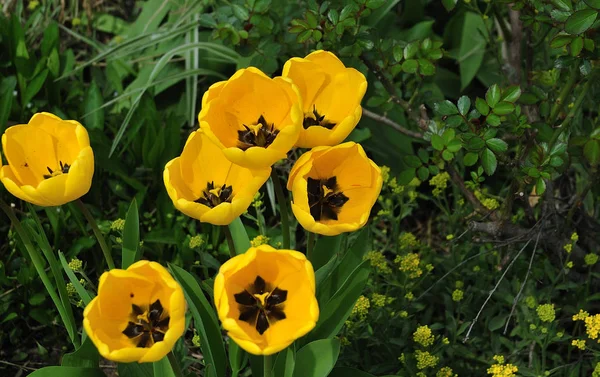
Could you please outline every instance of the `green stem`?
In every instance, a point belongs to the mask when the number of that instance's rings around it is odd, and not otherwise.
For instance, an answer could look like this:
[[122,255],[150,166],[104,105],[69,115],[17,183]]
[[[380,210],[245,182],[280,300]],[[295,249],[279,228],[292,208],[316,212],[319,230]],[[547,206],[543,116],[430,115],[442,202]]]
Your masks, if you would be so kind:
[[290,233],[289,216],[287,203],[283,189],[279,178],[275,169],[273,169],[271,174],[271,178],[273,182],[276,196],[279,206],[280,211],[282,228],[283,246],[284,249],[290,249]]
[[224,231],[227,241],[230,255],[231,259],[237,255],[236,253],[235,246],[231,232],[228,226],[226,225],[222,227]]
[[571,92],[576,83],[578,76],[579,66],[578,62],[572,66],[574,67],[569,74],[569,78],[567,82],[561,91],[558,98],[552,107],[550,115],[547,122],[549,126],[553,126],[559,114],[565,103],[567,97]]
[[10,206],[0,199],[0,207],[10,219],[24,246],[42,282],[56,307],[63,322],[67,328],[70,337],[73,343],[76,347],[79,346],[78,342],[73,331],[71,331],[69,324],[69,317],[65,309],[61,300],[57,294],[51,281],[44,267],[44,261],[39,253],[32,243],[26,231],[23,227]]
[[264,358],[264,372],[263,376],[266,377],[271,377],[272,375],[272,355],[265,355]]
[[114,269],[115,265],[111,255],[110,249],[106,243],[105,239],[98,227],[97,223],[81,199],[77,199],[75,202],[78,207],[83,214],[86,219],[91,227],[94,234],[98,241],[103,253],[107,263],[109,269]]
[[308,261],[312,261],[313,256],[312,256],[314,248],[315,240],[315,233],[311,232],[308,232],[307,245],[307,253],[306,253]]
[[572,108],[560,127],[555,129],[551,139],[548,145],[548,150],[551,151],[554,145],[562,133],[569,128],[572,120],[581,106],[584,100],[591,85],[592,80],[588,80],[584,85]]
[[174,351],[170,351],[168,354],[168,359],[169,361],[174,374],[177,377],[183,377],[183,373],[178,361],[173,352]]

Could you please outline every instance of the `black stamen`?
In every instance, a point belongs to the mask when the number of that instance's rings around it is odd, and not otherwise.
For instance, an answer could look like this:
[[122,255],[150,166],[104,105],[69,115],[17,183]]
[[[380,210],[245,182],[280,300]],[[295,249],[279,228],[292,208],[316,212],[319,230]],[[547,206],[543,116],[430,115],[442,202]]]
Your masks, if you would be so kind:
[[159,322],[161,315],[162,317],[163,310],[162,303],[161,305],[160,300],[156,300],[155,302],[151,304],[150,309],[148,316],[148,320],[149,319],[151,324],[154,325]]
[[[342,207],[350,199],[339,190],[336,177],[334,176],[327,179],[314,179],[309,177],[307,187],[309,204],[311,216],[317,221],[324,220],[337,220]],[[325,193],[324,187],[328,189],[327,195]]]
[[[238,304],[240,312],[238,319],[246,322],[254,326],[261,336],[273,323],[286,318],[284,311],[283,303],[287,300],[287,290],[283,290],[277,287],[271,291],[270,286],[261,276],[257,276],[252,284],[245,290],[234,295],[235,300]],[[256,295],[262,295],[268,293],[263,303]]]
[[238,148],[245,150],[251,147],[261,147],[265,148],[272,144],[280,130],[275,128],[274,124],[269,125],[263,115],[260,116],[254,125],[262,125],[255,133],[251,128],[244,124],[243,123],[244,130],[238,130]]
[[266,283],[264,279],[260,276],[257,276],[253,284],[255,294],[262,294],[265,292],[266,288]]
[[267,305],[271,305],[273,306],[278,305],[286,301],[287,297],[287,292],[286,290],[282,290],[278,288],[275,288],[267,298],[266,301]]
[[[127,326],[122,332],[124,335],[133,340],[137,347],[142,348],[150,346],[155,343],[163,340],[169,324],[170,319],[158,298],[148,307],[143,308],[132,303],[132,311],[131,316],[132,320],[129,321]],[[134,293],[130,293],[131,298]]]
[[138,342],[137,347],[139,348],[143,348],[147,347],[150,340],[150,336],[151,336],[149,332],[144,332],[141,336]]
[[211,208],[215,207],[222,203],[231,202],[233,197],[233,187],[225,184],[222,185],[219,191],[219,195],[216,195],[210,191],[215,189],[214,181],[212,181],[207,183],[206,189],[202,192],[202,196],[195,201],[198,203],[203,204]]
[[245,291],[235,294],[234,295],[235,300],[238,304],[248,306],[252,306],[256,304],[256,299],[252,294],[245,290]]
[[336,124],[325,120],[325,115],[320,115],[316,108],[316,105],[314,105],[312,113],[305,116],[303,121],[303,125],[304,129],[306,129],[312,126],[319,126],[324,127],[328,129],[332,129]]
[[143,325],[137,324],[130,321],[127,326],[125,330],[122,331],[123,334],[130,338],[134,338],[144,333],[145,329]]
[[260,311],[257,318],[256,324],[256,328],[260,335],[264,335],[263,334],[269,327],[269,322],[267,316],[264,311]]

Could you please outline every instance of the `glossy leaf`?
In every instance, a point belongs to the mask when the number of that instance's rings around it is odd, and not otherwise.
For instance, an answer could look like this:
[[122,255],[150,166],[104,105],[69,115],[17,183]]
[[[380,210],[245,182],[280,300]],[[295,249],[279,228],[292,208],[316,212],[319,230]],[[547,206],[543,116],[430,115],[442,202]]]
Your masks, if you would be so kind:
[[122,236],[123,241],[122,248],[122,268],[126,269],[137,260],[140,258],[138,254],[140,238],[139,233],[139,217],[136,198],[131,203],[127,213]]
[[568,18],[565,24],[565,31],[570,34],[580,34],[586,31],[592,26],[598,15],[598,11],[591,9],[584,9],[576,12]]
[[299,350],[296,356],[296,362],[293,377],[327,377],[335,365],[340,352],[340,342],[336,339],[321,339],[308,344]]

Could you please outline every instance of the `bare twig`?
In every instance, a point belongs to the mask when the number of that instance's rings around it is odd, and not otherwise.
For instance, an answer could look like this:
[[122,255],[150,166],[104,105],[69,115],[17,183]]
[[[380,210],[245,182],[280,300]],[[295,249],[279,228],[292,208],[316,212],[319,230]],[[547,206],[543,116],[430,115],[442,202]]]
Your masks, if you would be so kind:
[[[482,214],[488,214],[490,211],[485,207],[483,205],[480,200],[475,197],[474,193],[469,190],[466,186],[462,178],[450,163],[447,166],[447,170],[452,180],[458,187],[463,194],[467,199],[473,206],[476,211]],[[497,220],[497,216],[494,211],[489,215],[493,220]]]
[[519,11],[509,9],[509,16],[511,27],[511,39],[509,45],[509,54],[508,61],[513,71],[509,76],[512,84],[518,84],[521,80],[521,66],[522,62],[521,53],[522,29],[522,23],[520,19]]
[[364,108],[363,109],[363,114],[368,117],[374,120],[387,125],[404,134],[411,137],[418,139],[423,139],[423,135],[421,133],[409,130],[397,123],[390,119],[386,117],[370,111]]
[[466,343],[473,328],[483,310],[497,289],[507,273],[518,258],[531,241],[531,238],[519,251],[515,257],[507,267],[494,287],[490,292],[487,298],[481,307],[476,316],[469,327],[468,331],[463,340],[463,343]]

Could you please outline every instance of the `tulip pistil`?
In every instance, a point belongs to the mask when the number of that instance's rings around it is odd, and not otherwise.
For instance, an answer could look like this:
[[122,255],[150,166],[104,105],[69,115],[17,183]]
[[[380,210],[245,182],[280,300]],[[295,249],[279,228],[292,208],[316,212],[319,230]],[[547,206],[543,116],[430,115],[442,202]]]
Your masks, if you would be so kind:
[[236,301],[239,305],[240,314],[238,319],[246,322],[254,326],[261,336],[273,323],[286,318],[284,311],[283,303],[287,300],[287,290],[283,290],[277,287],[273,289],[265,281],[261,276],[257,276],[253,284],[243,291],[234,295]]
[[205,190],[203,190],[202,195],[196,202],[207,206],[212,209],[222,203],[231,202],[233,195],[233,191],[232,186],[224,184],[220,187],[219,186],[215,187],[214,181],[212,181],[207,183],[207,186]]
[[313,111],[306,114],[303,121],[303,125],[304,129],[306,129],[312,126],[319,126],[324,127],[328,129],[332,129],[336,124],[329,121],[325,119],[325,115],[321,115],[317,110],[314,104]]
[[61,161],[59,161],[60,169],[55,171],[54,171],[49,167],[47,165],[47,169],[49,173],[50,174],[45,174],[43,175],[44,179],[46,179],[62,174],[68,174],[71,166],[68,164]]
[[238,136],[239,142],[238,147],[243,150],[246,150],[251,147],[261,147],[266,148],[271,144],[272,144],[280,130],[275,128],[274,123],[269,125],[263,115],[260,115],[256,123],[250,126],[243,124],[244,130],[238,130]]
[[121,332],[136,343],[137,347],[142,348],[148,347],[155,343],[163,340],[169,324],[170,318],[168,314],[161,305],[160,300],[156,300],[147,310],[132,303],[132,312],[127,327]]
[[338,215],[342,207],[350,199],[340,191],[337,182],[337,178],[334,176],[327,179],[314,179],[309,177],[307,181],[308,183],[307,190],[311,216],[317,221],[324,220],[338,220]]

